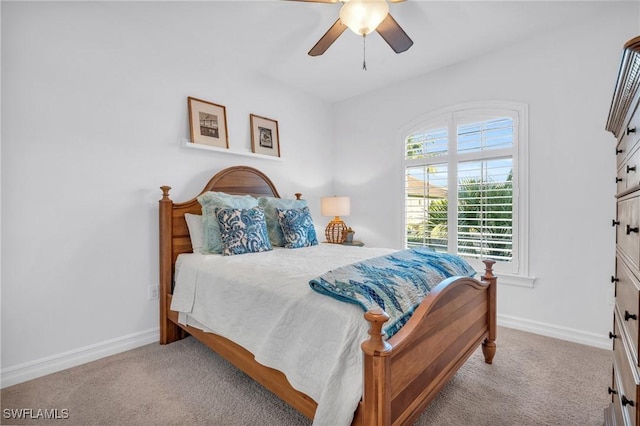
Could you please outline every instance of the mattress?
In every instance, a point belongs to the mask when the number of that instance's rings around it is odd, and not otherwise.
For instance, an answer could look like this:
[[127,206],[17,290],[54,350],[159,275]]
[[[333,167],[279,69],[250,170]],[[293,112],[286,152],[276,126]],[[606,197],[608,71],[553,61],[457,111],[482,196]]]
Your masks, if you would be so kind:
[[391,253],[396,250],[324,244],[296,249],[276,248],[272,251],[231,256],[192,254],[181,254],[176,261],[176,279],[171,309],[178,312],[180,322],[223,336],[242,346],[253,354],[257,362],[283,372],[293,387],[314,399],[318,405],[313,425],[349,425],[362,395],[362,356],[360,345],[367,338],[368,324],[363,318],[364,311],[358,306],[341,302],[313,291],[308,284],[310,280],[330,270],[366,259]]

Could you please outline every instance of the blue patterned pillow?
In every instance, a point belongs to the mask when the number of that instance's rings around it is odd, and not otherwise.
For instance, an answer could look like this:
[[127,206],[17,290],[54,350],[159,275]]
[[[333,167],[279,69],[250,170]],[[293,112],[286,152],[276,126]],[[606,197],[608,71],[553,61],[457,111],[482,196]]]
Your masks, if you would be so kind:
[[293,209],[283,210],[277,209],[278,218],[284,237],[284,247],[289,248],[298,248],[318,245],[318,242],[312,218],[308,206],[301,209]]
[[263,196],[258,198],[258,203],[264,210],[269,238],[273,246],[283,247],[285,243],[283,232],[279,222],[277,209],[283,210],[304,208],[307,204],[307,200],[297,200]]
[[226,256],[248,253],[268,251],[272,249],[268,236],[267,231],[264,213],[261,207],[255,207],[248,209],[233,209],[229,208],[217,209],[216,214],[217,215],[223,248],[221,253]]
[[202,249],[202,253],[221,253],[223,249],[220,230],[216,210],[222,208],[247,209],[254,207],[258,205],[258,200],[250,195],[233,195],[222,192],[209,191],[202,194],[197,198],[202,207],[202,216],[204,235],[204,243]]

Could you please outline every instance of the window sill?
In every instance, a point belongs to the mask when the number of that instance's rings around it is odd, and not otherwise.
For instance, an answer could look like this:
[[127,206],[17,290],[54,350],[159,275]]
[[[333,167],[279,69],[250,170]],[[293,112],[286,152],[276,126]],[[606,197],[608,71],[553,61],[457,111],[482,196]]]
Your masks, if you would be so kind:
[[[493,267],[493,273],[498,279],[498,284],[503,285],[501,284],[519,287],[534,288],[534,285],[536,278],[523,275],[518,275],[507,272],[510,268],[510,265],[505,265],[497,262]],[[478,259],[466,259],[472,267],[476,270],[477,274],[475,278],[479,279],[485,272],[485,266]]]
[[[497,281],[499,285],[507,285],[519,287],[534,288],[534,284],[536,279],[535,277],[530,277],[515,275],[505,274],[498,272],[494,272],[498,279]],[[485,272],[483,271],[479,273],[481,275]]]

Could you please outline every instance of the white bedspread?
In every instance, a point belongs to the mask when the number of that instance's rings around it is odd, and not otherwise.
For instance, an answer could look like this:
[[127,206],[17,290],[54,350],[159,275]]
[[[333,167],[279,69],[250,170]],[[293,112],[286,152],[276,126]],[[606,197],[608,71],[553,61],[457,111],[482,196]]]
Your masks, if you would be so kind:
[[176,266],[177,274],[171,309],[180,312],[180,321],[190,325],[204,327],[239,344],[252,353],[259,363],[282,371],[294,388],[308,395],[318,403],[314,424],[332,426],[349,425],[362,393],[362,356],[360,345],[367,337],[368,325],[363,317],[364,312],[360,307],[341,302],[314,292],[307,283],[313,278],[332,269],[365,259],[390,253],[395,250],[354,247],[329,244],[322,244],[313,247],[294,249],[277,248],[272,251],[232,256],[189,254],[180,255]]

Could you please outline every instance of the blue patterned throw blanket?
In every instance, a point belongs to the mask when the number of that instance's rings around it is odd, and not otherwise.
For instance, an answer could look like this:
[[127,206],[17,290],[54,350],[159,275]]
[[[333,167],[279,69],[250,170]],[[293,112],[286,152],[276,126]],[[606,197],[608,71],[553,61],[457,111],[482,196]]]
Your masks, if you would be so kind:
[[309,283],[313,290],[336,299],[361,306],[365,312],[372,309],[381,308],[390,316],[383,329],[388,338],[397,332],[410,318],[414,310],[431,290],[435,286],[445,279],[454,276],[464,276],[473,277],[476,272],[468,263],[459,257],[445,253],[439,253],[427,248],[417,248],[404,250],[387,255],[373,258],[335,269],[313,279]]

